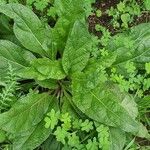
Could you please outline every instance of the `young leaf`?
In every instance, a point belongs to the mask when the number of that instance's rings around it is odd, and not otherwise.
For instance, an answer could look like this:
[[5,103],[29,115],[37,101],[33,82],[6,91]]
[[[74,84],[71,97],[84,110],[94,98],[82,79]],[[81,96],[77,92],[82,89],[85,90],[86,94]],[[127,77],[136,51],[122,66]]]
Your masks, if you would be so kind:
[[146,63],[145,65],[145,69],[147,74],[150,74],[150,63]]
[[53,61],[47,58],[41,58],[37,59],[34,59],[31,63],[31,67],[26,68],[20,72],[20,76],[24,77],[22,78],[27,78],[40,80],[51,79],[57,79],[57,80],[65,78],[66,74],[64,72],[62,67],[61,60],[57,60]]
[[0,128],[4,130],[5,131],[12,133],[17,133],[29,130],[31,127],[36,125],[42,120],[44,115],[47,111],[51,102],[53,101],[53,97],[47,94],[48,93],[39,94],[35,93],[31,93],[17,101],[9,111],[0,115]]
[[46,31],[41,22],[35,14],[28,8],[20,4],[8,4],[4,5],[0,5],[0,12],[3,13],[13,19],[14,19],[14,28],[13,26],[14,32],[17,38],[25,48],[29,49],[31,51],[39,54],[43,56],[45,56],[47,55],[47,51],[50,51],[45,43],[47,40],[45,35],[47,35],[46,32]]
[[[57,14],[59,17],[58,21],[57,21],[55,26],[52,30],[52,36],[54,41],[57,45],[57,47],[61,52],[64,48],[68,37],[68,35],[72,28],[74,23],[77,19],[84,19],[86,15],[85,6],[90,1],[80,0],[81,1],[75,0],[59,0],[55,0],[54,5],[55,10]],[[77,7],[74,7],[75,6]]]
[[63,67],[66,73],[66,74],[71,73],[73,73],[78,71],[82,71],[86,65],[88,61],[90,53],[92,46],[91,37],[86,26],[84,22],[80,21],[76,21],[70,34],[68,38],[67,42],[63,55],[62,61]]

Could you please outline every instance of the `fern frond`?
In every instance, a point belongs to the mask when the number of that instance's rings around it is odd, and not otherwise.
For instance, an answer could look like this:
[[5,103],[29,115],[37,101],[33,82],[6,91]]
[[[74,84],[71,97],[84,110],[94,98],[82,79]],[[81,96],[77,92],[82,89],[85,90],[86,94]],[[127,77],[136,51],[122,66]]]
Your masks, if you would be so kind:
[[17,78],[16,73],[15,75],[15,71],[10,64],[8,64],[8,68],[7,73],[5,85],[3,89],[2,88],[2,93],[0,93],[0,112],[5,111],[10,107],[13,102],[13,100],[14,94],[18,87]]

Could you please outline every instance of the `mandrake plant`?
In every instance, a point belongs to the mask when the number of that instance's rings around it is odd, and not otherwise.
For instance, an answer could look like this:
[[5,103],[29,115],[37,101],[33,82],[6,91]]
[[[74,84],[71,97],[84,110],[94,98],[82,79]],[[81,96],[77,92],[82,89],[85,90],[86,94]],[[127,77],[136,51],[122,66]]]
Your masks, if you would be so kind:
[[[15,150],[33,150],[39,146],[44,149],[49,146],[54,149],[90,149],[95,150],[99,149],[106,150],[120,150],[124,148],[128,141],[132,141],[134,137],[150,138],[147,128],[140,122],[137,101],[144,99],[136,94],[137,89],[141,89],[141,85],[137,88],[131,88],[130,84],[127,88],[120,88],[120,84],[125,83],[122,87],[127,86],[128,80],[134,72],[135,78],[138,73],[136,70],[145,70],[145,63],[149,63],[150,59],[150,24],[148,23],[131,28],[130,32],[121,33],[111,38],[103,50],[99,50],[98,45],[95,37],[89,33],[86,19],[91,9],[91,2],[87,1],[55,0],[54,6],[56,10],[58,18],[53,28],[43,25],[37,16],[28,8],[19,4],[8,4],[0,5],[0,12],[6,20],[5,28],[7,26],[6,32],[11,35],[11,38],[1,33],[0,48],[0,62],[4,63],[0,67],[0,75],[4,71],[2,68],[6,69],[7,63],[11,66],[9,73],[13,70],[15,71],[11,76],[17,75],[23,81],[28,81],[26,85],[30,85],[30,81],[34,82],[34,86],[30,86],[32,90],[28,93],[17,99],[10,109],[5,112],[0,114],[0,131],[9,135],[5,141],[11,141],[10,147]],[[3,90],[1,96],[7,104],[12,98],[16,84],[16,79],[11,77],[11,81]],[[8,25],[10,17],[14,23],[10,26]],[[142,80],[139,79],[139,86]],[[149,72],[146,77],[149,78]],[[137,80],[132,82],[136,84]],[[8,92],[8,100],[6,96]],[[129,41],[128,46],[126,43]]]

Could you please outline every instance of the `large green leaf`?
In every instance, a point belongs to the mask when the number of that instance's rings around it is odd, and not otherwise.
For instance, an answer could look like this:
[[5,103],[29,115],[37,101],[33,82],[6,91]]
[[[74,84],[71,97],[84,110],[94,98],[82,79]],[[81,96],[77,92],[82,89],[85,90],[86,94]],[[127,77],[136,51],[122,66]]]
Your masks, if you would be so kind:
[[0,5],[0,12],[3,13],[13,19],[14,19],[14,32],[17,38],[21,43],[22,45],[31,51],[32,51],[41,55],[47,55],[47,53],[49,50],[46,43],[48,40],[46,36],[47,35],[46,32],[45,27],[44,29],[41,22],[38,18],[30,9],[20,4],[7,4],[5,5]]
[[41,146],[43,150],[50,150],[48,149],[53,150],[62,150],[63,145],[62,144],[62,143],[57,141],[55,137],[56,136],[51,135],[43,144],[42,146]]
[[1,114],[0,115],[0,128],[8,132],[12,133],[16,133],[23,132],[28,130],[32,127],[38,124],[43,118],[48,109],[50,104],[53,100],[53,97],[46,93],[40,94],[35,93],[31,93],[27,95],[27,96],[20,99],[16,102],[8,112]]
[[[87,14],[86,7],[87,6],[91,7],[91,1],[80,0],[55,0],[54,6],[57,13],[59,17],[58,21],[57,21],[55,26],[52,30],[52,37],[54,41],[57,45],[58,49],[62,51],[64,49],[66,41],[67,41],[68,35],[73,26],[74,22],[78,19],[84,19]],[[75,6],[77,7],[74,7]]]
[[124,147],[126,142],[126,136],[125,132],[119,129],[115,128],[110,128],[110,132],[111,146],[110,150],[123,150]]
[[[4,15],[0,14],[0,35],[2,36],[4,34],[5,35],[12,34],[12,29],[10,23],[9,24],[10,19],[11,18],[9,18]],[[1,38],[1,37],[0,37],[0,38]]]
[[[51,130],[50,129],[46,129],[45,126],[45,122],[43,118],[42,121],[36,125],[31,127],[29,130],[21,132],[22,133],[15,133],[13,143],[13,149],[18,150],[25,150],[29,149],[27,150],[32,150],[39,146],[40,145],[50,136],[51,132]],[[52,108],[56,110],[57,112],[59,108],[58,107],[56,102],[56,98],[54,98],[51,102],[48,109],[49,112]]]
[[33,127],[27,131],[19,133],[20,134],[15,135],[15,138],[13,142],[13,149],[18,150],[32,150],[38,146],[47,139],[51,132],[51,130],[50,129],[46,129],[44,125],[45,122],[42,120],[39,124]]
[[0,143],[3,143],[6,139],[6,133],[2,130],[0,130]]
[[[81,1],[75,0],[62,0],[64,1],[60,0],[55,0],[54,6],[56,9],[57,13],[59,17],[63,17],[71,19],[73,18],[75,20],[79,18],[79,16],[83,15],[84,11],[84,6],[83,8],[85,2],[83,1],[85,0],[79,0]],[[76,7],[73,6],[77,5],[76,6]]]
[[15,71],[19,71],[21,69],[27,67],[25,66],[29,66],[29,64],[28,60],[26,60],[27,57],[25,55],[26,51],[25,53],[22,48],[16,45],[11,42],[4,40],[0,40],[0,81],[4,81],[6,76],[7,76],[8,63],[9,64],[10,64]]
[[[106,125],[120,128],[125,131],[130,132],[138,132],[138,129],[139,125],[134,119],[122,105],[119,99],[120,97],[114,92],[113,91],[114,87],[112,83],[107,82],[105,83],[97,81],[100,84],[93,84],[92,78],[85,79],[85,75],[81,73],[74,76],[72,85],[73,91],[73,101],[76,106],[84,113],[92,119],[98,122],[106,124]],[[121,91],[120,94],[121,96]]]
[[70,34],[68,38],[67,42],[63,55],[62,61],[63,67],[66,73],[70,72],[73,73],[77,71],[79,71],[83,70],[87,63],[90,55],[90,53],[92,46],[92,42],[91,37],[86,26],[84,22],[78,21],[76,21]]
[[45,79],[47,80],[36,80],[37,84],[38,84],[42,87],[50,89],[57,89],[59,86],[57,82],[57,80],[49,79]]
[[84,118],[85,120],[85,116],[83,116],[83,113],[74,105],[72,101],[72,97],[66,92],[65,92],[63,97],[62,100],[63,98],[62,112],[62,113],[66,114],[64,113],[69,113],[69,116],[70,114],[72,118],[77,119],[82,118],[83,119]]
[[57,80],[65,78],[66,75],[64,71],[63,70],[61,62],[61,60],[57,60],[53,61],[47,58],[41,58],[37,59],[34,59],[31,63],[31,67],[25,68],[25,69],[21,71],[20,76],[26,78],[41,80],[50,79],[50,78],[53,79],[57,79]]
[[109,50],[112,51],[117,54],[117,58],[115,63],[113,64],[116,66],[120,68],[123,68],[125,63],[128,61],[130,61],[134,62],[138,65],[140,66],[147,62],[150,62],[150,23],[145,23],[131,28],[131,31],[129,32],[118,34],[112,38],[108,47]]
[[127,95],[123,98],[125,99],[122,99],[121,105],[124,107],[131,117],[135,119],[138,115],[138,109],[137,105],[134,100],[132,96]]
[[24,54],[24,52],[22,48],[16,45],[11,42],[4,40],[0,40],[0,57],[2,57],[10,63],[13,64],[17,65],[21,67],[29,66],[29,62],[27,62],[23,56]]

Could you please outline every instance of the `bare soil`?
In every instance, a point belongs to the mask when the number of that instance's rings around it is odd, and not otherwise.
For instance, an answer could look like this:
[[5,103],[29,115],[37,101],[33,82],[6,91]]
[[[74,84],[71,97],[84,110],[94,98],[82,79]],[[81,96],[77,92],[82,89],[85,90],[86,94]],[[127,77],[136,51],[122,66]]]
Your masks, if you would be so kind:
[[[93,4],[93,6],[96,10],[100,9],[102,11],[102,15],[101,17],[97,17],[96,14],[91,15],[88,19],[89,23],[89,28],[90,32],[91,32],[98,36],[101,36],[101,33],[96,31],[95,29],[95,25],[98,24],[99,24],[106,27],[112,34],[113,35],[119,32],[117,31],[119,30],[114,29],[114,28],[111,23],[111,21],[112,17],[108,16],[108,14],[106,14],[106,10],[110,9],[112,7],[116,7],[117,5],[120,1],[121,0],[102,0],[104,1],[97,0],[95,4]],[[139,17],[135,17],[133,23],[129,25],[130,27],[143,23],[150,22],[150,12],[143,12],[141,16]],[[142,4],[142,0],[138,0],[136,1],[140,4]]]

